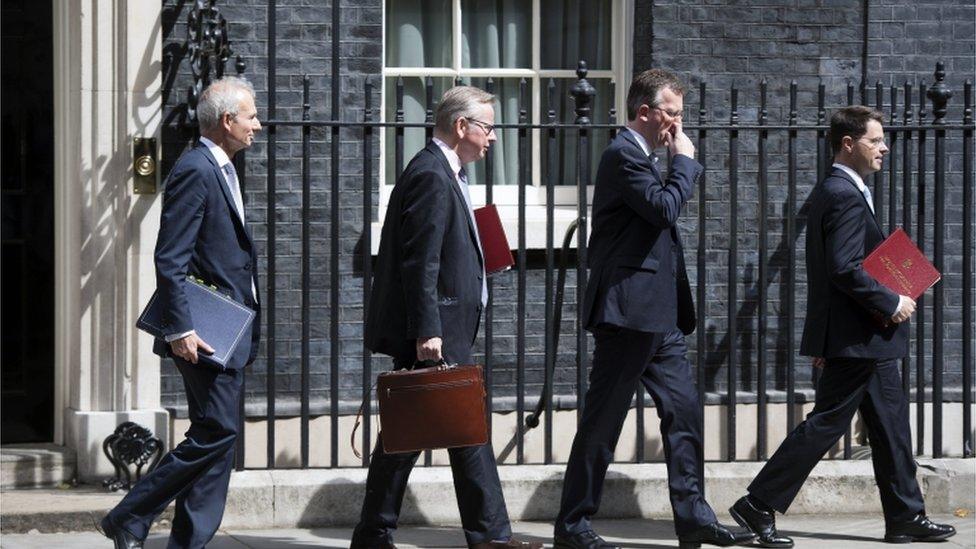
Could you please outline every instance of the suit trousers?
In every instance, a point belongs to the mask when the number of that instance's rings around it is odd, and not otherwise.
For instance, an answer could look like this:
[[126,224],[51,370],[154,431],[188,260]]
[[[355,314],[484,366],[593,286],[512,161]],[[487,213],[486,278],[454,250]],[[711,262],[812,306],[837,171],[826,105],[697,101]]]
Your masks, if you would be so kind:
[[590,529],[590,518],[598,511],[603,483],[626,416],[639,383],[643,383],[653,399],[659,416],[669,481],[669,492],[676,532],[682,535],[717,521],[716,516],[702,495],[703,473],[701,467],[703,452],[700,423],[702,415],[698,393],[686,355],[686,346],[683,335],[677,328],[665,333],[639,332],[602,324],[594,332],[595,343],[592,367],[582,415],[573,444],[564,479],[561,507],[555,526],[556,535],[574,535]]
[[[469,545],[512,537],[510,524],[497,471],[493,449],[490,443],[479,446],[448,449],[456,496],[465,537]],[[393,533],[396,529],[409,475],[421,452],[390,454],[383,452],[381,433],[371,457],[360,520],[353,533],[351,548],[370,548],[392,543]]]
[[219,371],[208,366],[195,365],[178,358],[173,358],[183,378],[186,391],[190,424],[183,441],[161,459],[157,467],[141,479],[109,514],[110,521],[141,539],[147,536],[152,522],[172,500],[177,499],[168,548],[202,548],[211,540],[221,523],[235,453],[243,375],[240,370]]
[[[502,491],[493,449],[490,442],[484,445],[448,449],[456,497],[466,540],[469,545],[510,538],[512,534],[509,518]],[[377,438],[370,462],[360,520],[355,528],[351,543],[351,548],[369,548],[392,543],[393,533],[396,529],[409,476],[421,452],[412,452],[389,454],[383,451],[382,431]],[[394,369],[411,368],[416,360],[416,355],[394,358]],[[447,363],[466,364],[472,362],[469,354],[464,356],[444,355]]]
[[786,438],[749,486],[748,492],[780,513],[785,513],[813,468],[849,428],[855,412],[859,410],[867,426],[876,482],[879,489],[885,518],[889,525],[911,520],[915,515],[924,512],[924,502],[916,478],[916,464],[913,458],[907,396],[903,392],[898,359],[883,360],[838,358],[827,360],[818,384],[814,410]]

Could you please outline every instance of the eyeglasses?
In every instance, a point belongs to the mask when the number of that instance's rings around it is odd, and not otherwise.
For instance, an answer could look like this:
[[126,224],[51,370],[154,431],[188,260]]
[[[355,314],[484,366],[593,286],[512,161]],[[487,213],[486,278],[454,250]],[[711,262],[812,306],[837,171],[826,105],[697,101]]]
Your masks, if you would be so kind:
[[495,130],[495,126],[479,120],[471,118],[467,118],[468,121],[474,123],[480,127],[485,132],[486,136],[492,134]]
[[650,108],[661,112],[668,116],[669,118],[674,119],[681,118],[683,115],[682,111],[676,111],[678,112],[671,111],[655,106],[651,106]]
[[[864,141],[870,148],[875,149],[879,148],[885,144],[884,137],[879,137]],[[861,141],[861,139],[858,140]]]

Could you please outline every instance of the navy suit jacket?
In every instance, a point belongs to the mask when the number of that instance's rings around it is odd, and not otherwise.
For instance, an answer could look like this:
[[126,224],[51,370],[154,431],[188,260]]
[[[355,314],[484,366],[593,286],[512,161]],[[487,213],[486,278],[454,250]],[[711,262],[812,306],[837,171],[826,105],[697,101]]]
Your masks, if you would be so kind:
[[366,343],[371,350],[389,355],[406,363],[416,359],[416,339],[426,337],[442,337],[442,355],[451,363],[470,363],[471,349],[478,331],[481,313],[482,265],[475,228],[454,174],[443,152],[432,140],[408,164],[392,190],[382,232],[365,330]]
[[[187,275],[191,274],[216,287],[223,293],[259,312],[252,290],[257,287],[255,247],[250,232],[238,216],[232,195],[217,161],[205,145],[198,144],[178,158],[165,183],[160,226],[155,252],[156,277],[158,297],[165,306],[163,333],[178,334],[194,329],[184,290]],[[260,327],[259,314],[253,321],[251,339],[242,339],[234,355],[228,362],[227,368],[240,368],[252,362],[257,354]],[[153,351],[163,357],[171,356],[169,345],[161,339],[156,339]]]
[[906,356],[908,352],[908,322],[883,326],[877,316],[890,317],[897,309],[899,296],[866,273],[862,267],[863,259],[886,238],[885,234],[854,181],[842,170],[833,167],[831,173],[812,190],[808,202],[806,245],[806,264],[808,279],[807,311],[800,351],[802,355],[829,358],[855,358],[888,359]]
[[694,186],[704,168],[693,159],[683,155],[674,155],[667,179],[663,178],[655,163],[645,154],[629,130],[621,130],[602,155],[596,178],[593,203],[593,230],[588,247],[591,278],[586,290],[583,315],[585,328],[591,331],[600,324],[608,324],[644,332],[667,332],[677,327],[687,335],[695,329],[695,310],[685,266],[682,246],[677,230],[677,221],[682,207],[692,195]]

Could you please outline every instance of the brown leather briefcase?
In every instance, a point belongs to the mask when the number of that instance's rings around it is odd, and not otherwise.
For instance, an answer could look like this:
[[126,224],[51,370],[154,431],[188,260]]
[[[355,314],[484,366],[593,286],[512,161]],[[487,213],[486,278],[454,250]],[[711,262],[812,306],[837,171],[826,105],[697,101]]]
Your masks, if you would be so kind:
[[378,374],[377,389],[383,446],[385,453],[399,453],[441,448],[472,446],[488,443],[484,380],[481,365],[441,366],[409,370],[399,370]]

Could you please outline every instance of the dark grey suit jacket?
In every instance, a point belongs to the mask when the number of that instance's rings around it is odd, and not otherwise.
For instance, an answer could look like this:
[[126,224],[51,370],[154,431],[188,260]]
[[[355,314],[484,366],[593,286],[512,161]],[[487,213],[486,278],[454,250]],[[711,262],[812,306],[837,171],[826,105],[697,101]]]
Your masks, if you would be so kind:
[[808,282],[807,310],[800,350],[802,355],[829,358],[859,358],[888,359],[906,356],[908,351],[908,322],[883,326],[880,319],[890,317],[897,309],[899,296],[866,273],[862,267],[863,259],[887,237],[854,181],[842,170],[833,167],[831,173],[811,191],[807,218],[806,263]]
[[365,330],[366,344],[372,350],[409,363],[415,358],[417,338],[440,336],[443,341],[442,353],[447,361],[453,363],[470,363],[471,348],[478,331],[481,313],[482,261],[477,242],[476,229],[470,218],[463,196],[446,157],[435,143],[430,142],[408,163],[391,194],[383,228]]
[[677,230],[677,220],[683,206],[692,195],[694,186],[703,169],[693,158],[675,155],[667,179],[663,178],[655,163],[645,154],[629,130],[621,130],[602,155],[596,178],[593,203],[593,232],[588,245],[591,275],[584,303],[585,327],[591,331],[600,324],[608,324],[644,332],[667,332],[677,327],[686,335],[695,329],[695,311],[685,267],[682,245]]
[[[197,144],[178,159],[165,182],[160,226],[155,251],[156,280],[159,297],[164,305],[164,333],[177,334],[194,329],[184,289],[187,274],[192,274],[215,286],[223,293],[261,313],[251,290],[257,287],[256,264],[256,251],[250,232],[238,216],[233,198],[215,158],[205,145]],[[257,315],[253,321],[251,337],[240,342],[234,355],[227,364],[227,368],[240,368],[253,361],[257,354],[260,334],[260,319]],[[154,343],[154,353],[170,357],[170,346],[158,338]]]

